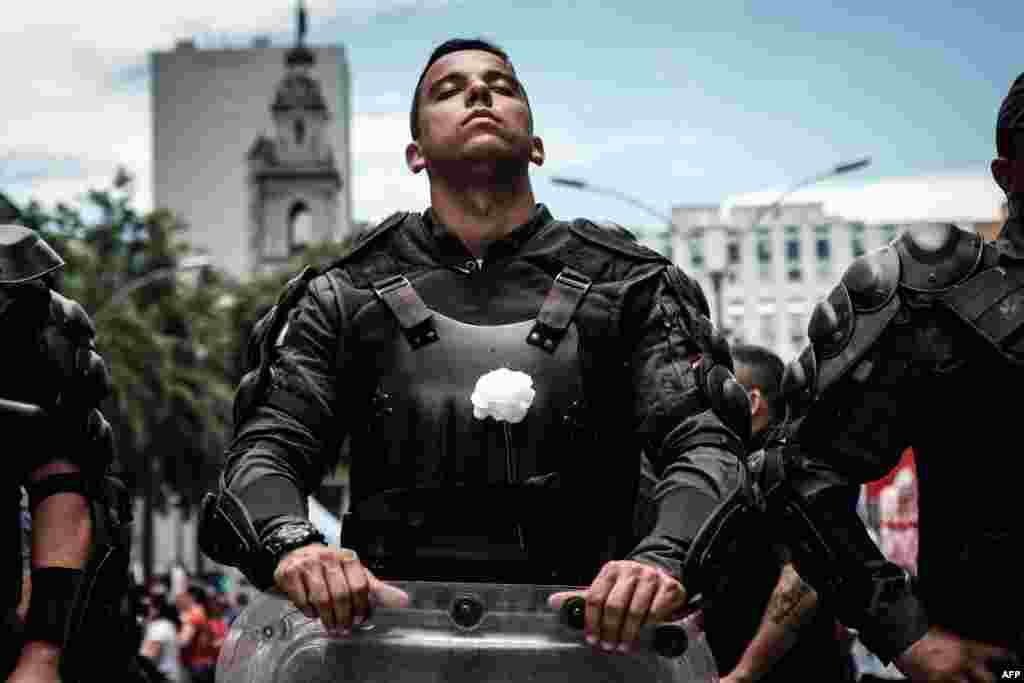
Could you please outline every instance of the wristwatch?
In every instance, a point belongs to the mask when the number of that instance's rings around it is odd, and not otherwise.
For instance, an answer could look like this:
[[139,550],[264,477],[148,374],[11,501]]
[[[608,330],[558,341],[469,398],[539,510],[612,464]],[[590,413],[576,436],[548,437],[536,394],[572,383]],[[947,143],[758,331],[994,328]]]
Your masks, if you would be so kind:
[[261,535],[262,544],[265,551],[273,561],[274,567],[290,551],[300,547],[315,543],[327,544],[324,536],[309,520],[299,517],[289,517],[283,520],[276,521],[270,529]]

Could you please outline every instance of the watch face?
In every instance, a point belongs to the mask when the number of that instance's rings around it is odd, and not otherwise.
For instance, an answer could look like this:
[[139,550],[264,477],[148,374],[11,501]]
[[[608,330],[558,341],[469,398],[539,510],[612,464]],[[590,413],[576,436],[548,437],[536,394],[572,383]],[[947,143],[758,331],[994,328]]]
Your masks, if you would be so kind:
[[276,556],[292,549],[308,543],[323,542],[323,537],[317,529],[308,523],[289,523],[275,529],[267,539],[265,543],[268,550]]

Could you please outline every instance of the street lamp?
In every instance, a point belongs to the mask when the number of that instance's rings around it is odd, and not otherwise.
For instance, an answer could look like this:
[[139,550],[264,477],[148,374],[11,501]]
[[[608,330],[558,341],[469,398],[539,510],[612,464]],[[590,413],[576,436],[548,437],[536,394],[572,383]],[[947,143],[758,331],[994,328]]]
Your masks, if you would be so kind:
[[755,226],[770,212],[777,212],[784,199],[798,190],[816,183],[828,178],[853,172],[863,169],[871,164],[871,157],[866,157],[849,162],[842,163],[804,179],[793,185],[784,191],[769,205],[762,207],[750,225]]
[[555,176],[550,179],[553,184],[609,196],[613,196],[634,206],[657,218],[666,225],[666,232],[668,247],[668,258],[672,260],[673,242],[675,228],[672,218],[661,211],[631,196],[614,189],[595,185],[587,181],[580,179]]
[[183,258],[178,264],[156,269],[127,283],[120,288],[102,305],[94,313],[92,317],[95,320],[108,310],[115,308],[126,300],[131,294],[139,289],[155,282],[175,276],[179,272],[209,267],[212,263],[209,257],[205,255],[196,255]]
[[[707,271],[712,288],[715,305],[715,328],[725,333],[723,303],[723,282],[728,273],[729,267],[726,256],[727,242],[725,233],[727,229],[724,225],[704,229],[709,238],[715,238],[715,242],[706,249],[708,266]],[[760,208],[750,225],[755,228],[768,213],[777,213],[783,201],[790,195],[798,190],[834,176],[846,174],[860,170],[870,165],[871,161],[869,156],[849,162],[841,163],[797,182],[785,190],[770,204]]]

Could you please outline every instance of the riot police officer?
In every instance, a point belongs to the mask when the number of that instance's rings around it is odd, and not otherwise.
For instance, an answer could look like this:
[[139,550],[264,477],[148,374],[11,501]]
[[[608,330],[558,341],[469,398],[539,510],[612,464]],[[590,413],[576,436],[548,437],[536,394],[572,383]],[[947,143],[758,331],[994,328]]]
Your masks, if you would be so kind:
[[[7,613],[19,603],[22,558],[16,518],[23,486],[28,492],[32,517],[30,604],[20,635],[9,625],[3,641],[5,674],[9,681],[79,681],[117,678],[130,681],[133,642],[124,637],[131,625],[120,617],[120,599],[127,586],[128,512],[119,482],[107,476],[114,452],[110,427],[97,407],[110,390],[108,371],[95,348],[93,324],[80,305],[50,289],[47,280],[65,263],[36,232],[17,225],[1,225],[0,232],[0,423],[5,442],[7,518],[2,546],[9,559],[3,581],[8,588]],[[98,658],[91,651],[99,634],[108,657]]]
[[[546,158],[524,88],[504,51],[482,40],[452,40],[435,49],[415,88],[406,161],[411,172],[427,172],[432,206],[422,214],[397,213],[366,236],[348,256],[320,272],[309,270],[294,279],[254,335],[255,364],[236,397],[236,431],[218,494],[207,498],[199,538],[210,557],[241,568],[260,589],[275,587],[328,627],[344,633],[367,616],[373,600],[401,602],[403,597],[376,578],[540,583],[587,586],[586,634],[591,643],[616,652],[629,651],[643,623],[665,619],[697,590],[719,527],[743,498],[743,438],[750,425],[746,396],[731,377],[729,351],[715,341],[700,287],[659,255],[590,220],[558,221],[534,199],[527,168]],[[342,549],[329,548],[307,518],[305,500],[334,461],[342,440],[351,438],[352,514],[343,522]],[[635,546],[629,544],[640,449],[652,455],[658,512],[653,530]]]
[[[768,484],[768,504],[796,535],[803,534],[801,575],[833,596],[844,622],[861,630],[861,640],[884,660],[893,660],[911,679],[933,681],[992,681],[1024,652],[1024,590],[1013,556],[1024,537],[1019,509],[1019,407],[1013,396],[1024,377],[1024,74],[1015,81],[999,112],[996,132],[998,157],[992,164],[993,177],[1008,195],[1009,219],[993,243],[951,225],[913,225],[896,241],[855,261],[828,298],[816,307],[808,328],[812,344],[789,370],[788,389],[802,404],[804,414],[792,425],[790,446],[774,467]],[[920,485],[919,581],[885,560],[840,502],[850,485],[876,479],[892,468],[908,445],[915,449]]]

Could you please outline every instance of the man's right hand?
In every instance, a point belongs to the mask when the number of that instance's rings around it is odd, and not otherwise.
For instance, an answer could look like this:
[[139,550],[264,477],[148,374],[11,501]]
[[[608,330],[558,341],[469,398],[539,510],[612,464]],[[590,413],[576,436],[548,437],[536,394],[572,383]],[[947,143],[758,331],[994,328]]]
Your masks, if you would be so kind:
[[355,552],[349,549],[328,547],[322,544],[310,544],[290,551],[281,558],[274,573],[275,586],[281,591],[309,618],[320,618],[328,631],[349,635],[353,626],[361,624],[369,618],[373,608],[378,606],[398,608],[409,606],[409,596],[404,592],[379,580],[361,564]]
[[949,631],[933,626],[923,637],[912,645],[895,660],[896,665],[911,681],[933,683],[996,683],[998,671],[1004,666],[1013,666],[1015,661],[1011,652],[1003,648],[963,638]]

